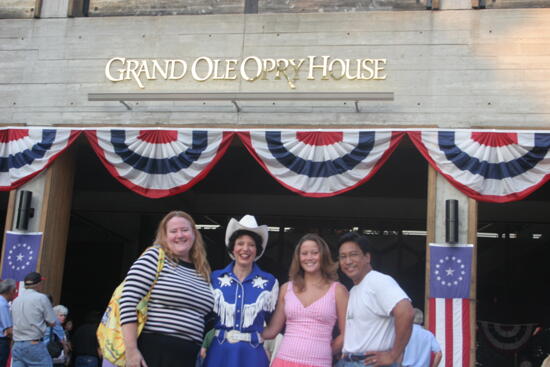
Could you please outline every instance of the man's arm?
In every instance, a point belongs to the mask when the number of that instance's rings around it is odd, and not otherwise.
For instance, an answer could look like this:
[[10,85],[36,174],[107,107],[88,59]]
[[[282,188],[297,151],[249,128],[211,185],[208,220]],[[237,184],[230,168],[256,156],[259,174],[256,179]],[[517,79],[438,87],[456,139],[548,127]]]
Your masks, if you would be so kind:
[[57,319],[57,317],[50,302],[48,298],[44,295],[41,300],[42,303],[43,315],[45,322],[49,327],[51,327],[55,326],[55,322]]
[[409,340],[411,334],[414,315],[414,311],[409,299],[403,299],[397,303],[391,312],[391,314],[394,318],[395,330],[395,339],[393,347],[388,351],[379,352],[369,351],[365,353],[369,356],[363,361],[367,365],[371,364],[376,367],[390,365],[399,360]]
[[439,364],[442,358],[442,352],[440,351],[438,352],[436,352],[434,358],[433,363],[431,367],[437,367]]
[[402,355],[411,335],[414,316],[414,311],[410,301],[407,298],[397,303],[391,313],[395,321],[395,341],[390,353],[393,357],[395,361]]

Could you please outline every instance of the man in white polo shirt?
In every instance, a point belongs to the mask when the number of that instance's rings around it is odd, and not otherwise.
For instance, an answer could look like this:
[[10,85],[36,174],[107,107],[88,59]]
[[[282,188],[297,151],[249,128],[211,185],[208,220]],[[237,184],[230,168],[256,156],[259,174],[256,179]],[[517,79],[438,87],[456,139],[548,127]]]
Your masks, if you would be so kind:
[[43,278],[39,273],[33,272],[25,276],[24,280],[25,290],[13,302],[12,306],[13,328],[13,336],[14,344],[12,350],[12,358],[13,362],[12,367],[52,367],[52,359],[49,354],[45,345],[42,340],[49,326],[53,326],[56,319],[51,303],[45,294],[40,293]]
[[339,241],[339,261],[340,269],[353,281],[354,286],[350,291],[346,320],[346,325],[342,358],[339,362],[338,367],[381,366],[396,366],[402,355],[411,334],[414,312],[409,298],[392,277],[373,270],[371,264],[371,255],[367,238],[355,232],[351,232],[342,236]]

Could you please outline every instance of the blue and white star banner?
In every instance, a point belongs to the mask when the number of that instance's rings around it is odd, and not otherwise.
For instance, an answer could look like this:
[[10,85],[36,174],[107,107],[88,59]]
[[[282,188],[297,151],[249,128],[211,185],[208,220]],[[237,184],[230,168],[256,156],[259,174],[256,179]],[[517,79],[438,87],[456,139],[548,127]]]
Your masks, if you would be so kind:
[[23,280],[26,275],[31,272],[36,271],[40,252],[42,233],[22,233],[7,231],[3,259],[1,277],[3,279],[13,279],[19,282]]
[[253,130],[249,132],[238,132],[239,136],[249,151],[263,168],[281,184],[287,188],[301,195],[309,197],[325,197],[334,196],[355,188],[370,179],[385,162],[393,152],[403,136],[404,132],[351,130],[333,131],[298,131],[294,130],[268,131]]
[[20,186],[44,170],[66,149],[71,145],[80,133],[80,131],[70,130],[60,130],[53,128],[34,128],[28,129],[8,128],[0,129],[0,191],[6,191],[14,189]]
[[206,176],[227,150],[234,133],[215,130],[199,130],[185,129],[165,130],[111,129],[86,131],[86,135],[96,153],[109,172],[126,187],[137,193],[150,198],[158,198],[177,194],[189,189]]
[[430,164],[444,176],[456,187],[467,195],[477,200],[492,202],[506,202],[520,200],[530,194],[545,183],[550,177],[550,133],[523,132],[511,133],[481,132],[455,130],[457,131],[421,131],[408,133],[411,139]]

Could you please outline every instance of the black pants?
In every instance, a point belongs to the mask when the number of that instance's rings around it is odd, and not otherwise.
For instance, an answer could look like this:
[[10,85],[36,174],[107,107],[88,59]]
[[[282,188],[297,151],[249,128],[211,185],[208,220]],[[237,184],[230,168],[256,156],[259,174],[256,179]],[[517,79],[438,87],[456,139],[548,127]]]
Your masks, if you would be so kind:
[[6,367],[7,362],[10,350],[10,339],[6,337],[2,337],[1,339],[0,337],[0,367]]
[[148,366],[149,367],[194,367],[197,355],[200,349],[200,345],[174,337],[161,334],[147,333],[142,333],[138,340],[138,348],[142,354]]

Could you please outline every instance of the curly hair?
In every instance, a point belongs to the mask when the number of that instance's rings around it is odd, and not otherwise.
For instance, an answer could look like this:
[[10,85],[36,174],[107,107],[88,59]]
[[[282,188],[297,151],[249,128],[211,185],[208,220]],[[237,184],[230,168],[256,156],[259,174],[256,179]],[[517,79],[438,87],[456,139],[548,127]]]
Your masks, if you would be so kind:
[[207,281],[210,282],[210,277],[211,269],[207,259],[204,241],[199,231],[197,230],[195,222],[191,216],[187,213],[182,211],[171,211],[161,220],[158,226],[156,236],[154,243],[160,245],[171,260],[177,262],[177,258],[170,249],[167,242],[167,224],[172,218],[177,217],[184,218],[191,224],[195,239],[190,251],[190,258],[195,267],[196,271]]

